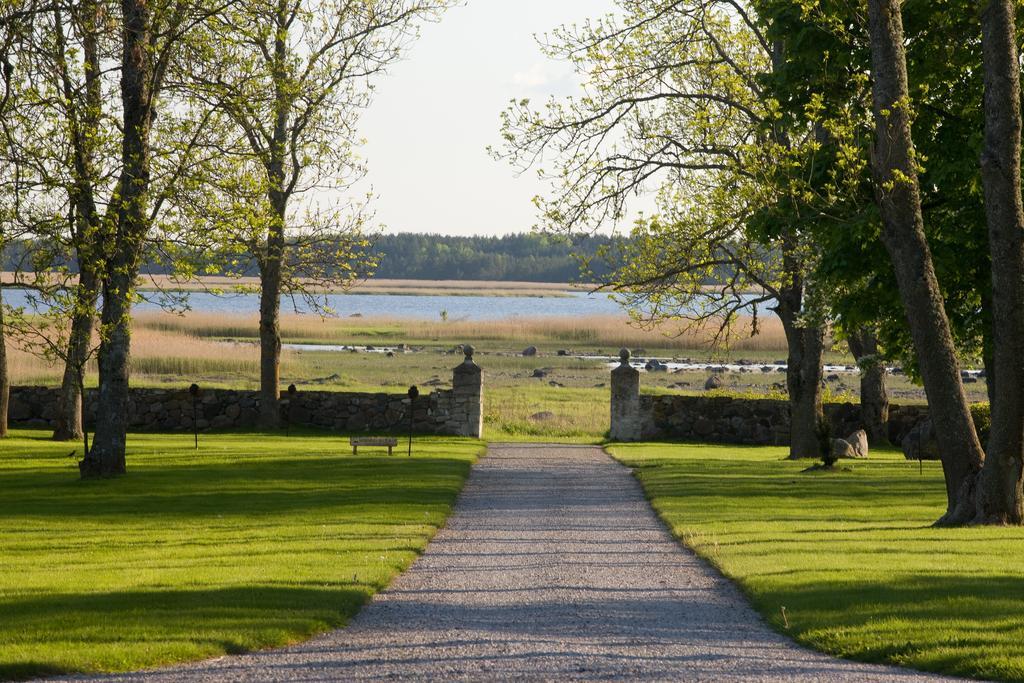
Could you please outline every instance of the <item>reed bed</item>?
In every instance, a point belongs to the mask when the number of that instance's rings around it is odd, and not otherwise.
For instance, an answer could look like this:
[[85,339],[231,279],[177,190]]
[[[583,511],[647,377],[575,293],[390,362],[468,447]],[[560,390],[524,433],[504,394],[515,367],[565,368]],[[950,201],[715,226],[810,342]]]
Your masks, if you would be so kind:
[[[715,346],[714,331],[710,329],[682,329],[668,325],[652,329],[636,327],[626,317],[608,316],[589,316],[577,318],[520,318],[498,321],[423,322],[417,324],[418,333],[434,338],[496,341],[537,342],[557,342],[607,347],[644,347],[680,350],[710,349]],[[741,321],[728,341],[728,347],[737,351],[783,351],[787,348],[781,323],[776,319],[759,322],[759,335],[750,336],[750,320]]]
[[[518,344],[552,343],[585,345],[612,348],[627,347],[631,348],[644,347],[678,350],[706,350],[714,347],[714,332],[710,329],[680,330],[669,325],[653,329],[643,329],[631,324],[627,318],[615,316],[591,316],[575,318],[514,318],[497,321],[413,321],[383,317],[365,318],[326,318],[290,315],[282,317],[282,335],[286,340],[299,341],[352,342],[427,340],[462,342],[500,341]],[[192,335],[201,338],[252,339],[258,336],[258,320],[252,315],[227,316],[213,313],[191,313],[185,316],[154,313],[138,315],[136,321],[139,328]],[[785,352],[786,346],[785,335],[780,321],[774,317],[759,320],[759,334],[751,336],[751,320],[741,319],[728,343],[728,348],[734,351],[760,351]]]
[[[259,349],[255,344],[245,343],[229,344],[179,331],[153,329],[138,325],[132,335],[132,374],[143,376],[168,376],[185,378],[219,376],[236,377],[259,377]],[[18,346],[16,340],[11,340],[9,363],[13,384],[50,384],[60,380],[63,373],[63,363],[59,360],[54,362],[37,356]],[[94,360],[87,368],[87,374],[94,377],[96,366]]]

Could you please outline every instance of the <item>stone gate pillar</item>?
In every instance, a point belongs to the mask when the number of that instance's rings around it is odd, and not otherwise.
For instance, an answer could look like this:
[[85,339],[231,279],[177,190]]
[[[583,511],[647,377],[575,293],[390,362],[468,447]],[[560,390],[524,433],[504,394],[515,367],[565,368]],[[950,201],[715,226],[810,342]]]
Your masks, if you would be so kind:
[[611,371],[611,421],[610,438],[614,441],[638,441],[641,437],[640,401],[640,372],[629,364],[630,351],[623,348],[620,352],[620,365]]
[[452,412],[456,422],[455,429],[457,435],[483,438],[483,421],[482,370],[473,360],[474,348],[468,344],[463,347],[465,355],[465,361],[453,370],[453,401]]

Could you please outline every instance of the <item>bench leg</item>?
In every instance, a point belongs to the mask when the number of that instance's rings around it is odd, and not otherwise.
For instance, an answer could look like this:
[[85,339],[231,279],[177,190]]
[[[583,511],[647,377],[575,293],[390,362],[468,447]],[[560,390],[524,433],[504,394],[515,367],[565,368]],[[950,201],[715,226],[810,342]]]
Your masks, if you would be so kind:
[[388,446],[388,451],[389,457],[393,455],[393,448],[392,446]]
[[353,446],[353,456],[357,456],[358,446]]

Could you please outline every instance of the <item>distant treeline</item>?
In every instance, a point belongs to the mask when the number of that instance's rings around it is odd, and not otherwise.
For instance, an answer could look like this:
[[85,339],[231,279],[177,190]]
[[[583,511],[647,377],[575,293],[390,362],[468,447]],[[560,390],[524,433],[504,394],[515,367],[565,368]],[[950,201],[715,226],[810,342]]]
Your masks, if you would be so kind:
[[[590,280],[608,274],[607,265],[594,258],[600,248],[610,246],[614,238],[599,236],[575,239],[572,243],[545,235],[519,234],[500,237],[463,237],[426,234],[398,234],[378,237],[373,250],[380,260],[375,276],[380,278],[442,280],[447,279],[540,282],[573,282],[581,279]],[[587,263],[594,273],[581,273],[581,258]]]
[[[560,238],[537,234],[521,234],[498,237],[466,237],[411,233],[379,236],[374,242],[370,252],[379,261],[374,277],[391,279],[524,281],[529,282],[562,282],[593,281],[608,275],[609,267],[602,259],[594,258],[602,247],[611,247],[615,238],[603,236],[579,238],[570,243]],[[7,245],[2,263],[4,270],[31,269],[31,242],[15,242]],[[156,258],[148,258],[139,272],[154,274],[167,274],[170,270]],[[242,264],[238,269],[242,275],[257,276],[256,266],[250,262]],[[50,257],[49,263],[65,263],[74,269],[74,259]],[[202,259],[196,259],[200,271],[212,275],[222,274],[203,267]]]

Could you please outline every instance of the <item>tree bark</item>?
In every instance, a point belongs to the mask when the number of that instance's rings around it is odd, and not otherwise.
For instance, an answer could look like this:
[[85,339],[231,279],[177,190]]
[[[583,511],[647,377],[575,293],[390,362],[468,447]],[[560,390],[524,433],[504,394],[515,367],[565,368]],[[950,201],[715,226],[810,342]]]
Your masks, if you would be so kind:
[[822,327],[808,325],[799,319],[803,308],[803,281],[795,264],[790,264],[789,273],[792,282],[781,291],[777,312],[784,327],[788,350],[787,387],[790,411],[790,459],[821,458],[827,455],[830,448],[829,429],[824,417],[822,395],[824,340],[824,331]]
[[281,347],[280,324],[280,302],[282,278],[282,259],[284,247],[283,222],[279,227],[275,226],[268,237],[267,257],[261,264],[260,275],[261,281],[260,320],[260,364],[261,368],[260,405],[261,419],[265,428],[272,429],[280,426],[280,369]]
[[90,268],[81,270],[76,296],[76,300],[66,354],[64,372],[58,400],[56,423],[53,439],[60,441],[79,440],[83,438],[83,410],[81,386],[81,376],[84,372],[89,357],[98,292],[98,285],[95,272]]
[[1013,0],[989,0],[981,15],[985,94],[985,140],[981,163],[992,267],[993,341],[993,363],[998,381],[993,388],[991,429],[985,463],[978,480],[976,523],[1020,524],[1024,519],[1024,488],[1021,481],[1024,468],[1024,207],[1021,194],[1021,127],[1020,74],[1015,27],[1015,6]]
[[2,285],[0,285],[0,438],[8,436],[8,417],[10,386],[10,382],[6,348],[6,332],[4,316],[2,293]]
[[983,327],[982,340],[982,361],[985,373],[987,397],[990,405],[995,402],[995,391],[997,380],[997,374],[995,364],[995,356],[993,331],[994,327],[993,312],[993,303],[991,294],[982,294],[982,323]]
[[82,477],[112,476],[126,472],[126,451],[131,329],[130,310],[143,242],[148,231],[147,197],[150,183],[150,135],[153,112],[153,63],[151,10],[146,0],[122,0],[124,30],[121,72],[121,95],[123,110],[122,169],[118,184],[118,200],[116,223],[102,283],[103,304],[102,315],[103,332],[99,352],[99,388],[94,442],[89,455],[80,464]]
[[849,335],[848,343],[860,370],[860,402],[862,422],[868,435],[870,446],[875,447],[888,445],[889,398],[886,387],[885,368],[878,356],[878,342],[874,333],[868,329],[862,329]]
[[950,327],[924,230],[917,167],[911,133],[907,74],[900,0],[868,0],[873,84],[873,107],[876,125],[876,137],[872,155],[872,164],[877,202],[883,222],[882,239],[893,262],[901,297],[907,316],[936,434],[942,447],[942,459],[947,491],[947,511],[939,523],[961,523],[973,516],[973,481],[985,458],[976,433],[963,386]]
[[134,276],[122,271],[105,279],[103,290],[104,298],[102,316],[103,334],[98,355],[99,365],[99,387],[94,442],[89,454],[80,463],[82,477],[105,477],[126,473],[126,449],[129,395],[131,326],[130,321],[130,298],[120,292],[130,292],[134,284]]
[[795,327],[791,333],[787,333],[788,359],[787,383],[789,396],[791,437],[790,442],[790,459],[821,458],[827,455],[829,440],[829,429],[824,417],[821,386],[823,367],[824,333],[821,327]]

